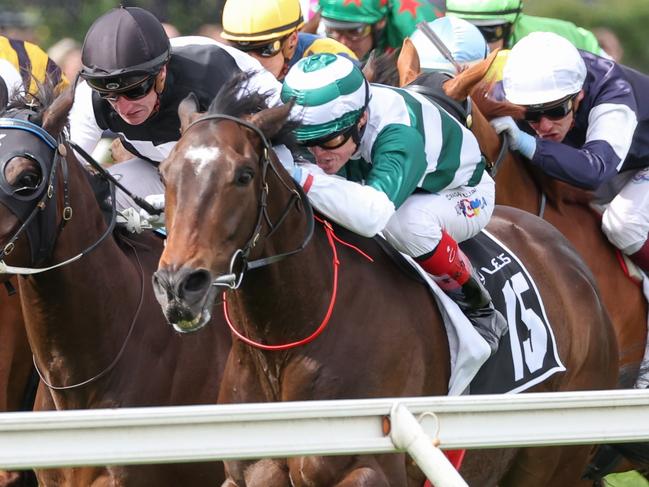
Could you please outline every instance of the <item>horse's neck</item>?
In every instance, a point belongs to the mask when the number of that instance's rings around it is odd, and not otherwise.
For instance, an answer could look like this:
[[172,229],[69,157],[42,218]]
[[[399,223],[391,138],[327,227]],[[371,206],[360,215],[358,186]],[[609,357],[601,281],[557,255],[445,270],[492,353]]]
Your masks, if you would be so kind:
[[[134,315],[141,288],[140,276],[110,236],[96,248],[78,261],[50,271],[20,280],[21,296],[28,335],[36,360],[49,382],[59,385],[83,381],[107,366],[116,355],[127,333],[131,319]],[[85,250],[102,235],[106,225],[89,185],[79,167],[71,167],[69,186],[73,217],[58,235],[51,263],[61,262]]]
[[[246,274],[242,287],[228,297],[229,314],[235,328],[257,342],[276,344],[285,344],[301,340],[311,335],[325,318],[332,294],[333,277],[332,250],[321,224],[316,222],[313,236],[305,249],[274,264],[251,271]],[[307,216],[303,208],[300,212],[292,210],[286,220],[275,230],[270,238],[260,240],[258,252],[251,258],[263,258],[287,252],[298,248],[307,234]],[[266,352],[246,346],[242,352],[250,358],[260,378],[264,396],[269,400],[278,400],[283,370],[291,353]],[[270,207],[269,215],[275,223],[285,208],[285,202]],[[275,195],[283,190],[271,187],[270,194]]]

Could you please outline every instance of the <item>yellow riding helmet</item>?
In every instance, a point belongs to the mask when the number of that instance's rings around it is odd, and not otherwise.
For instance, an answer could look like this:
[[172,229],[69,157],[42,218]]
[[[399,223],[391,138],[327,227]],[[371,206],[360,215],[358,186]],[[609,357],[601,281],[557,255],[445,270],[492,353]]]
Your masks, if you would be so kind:
[[224,39],[237,42],[252,42],[277,39],[289,34],[302,26],[304,22],[299,0],[226,0],[224,7],[222,21],[223,31],[221,35]]

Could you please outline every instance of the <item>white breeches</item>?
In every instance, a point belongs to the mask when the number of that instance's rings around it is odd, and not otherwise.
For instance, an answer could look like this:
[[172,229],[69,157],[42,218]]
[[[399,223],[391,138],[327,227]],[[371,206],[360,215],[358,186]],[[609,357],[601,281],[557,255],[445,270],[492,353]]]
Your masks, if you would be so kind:
[[637,252],[645,242],[649,233],[649,168],[645,168],[638,171],[634,177],[628,182],[611,202],[603,214],[602,223],[602,230],[613,245],[628,255]]
[[485,172],[479,184],[474,187],[465,186],[432,194],[422,193],[413,194],[396,211],[389,221],[383,232],[386,239],[398,250],[414,257],[418,257],[429,253],[434,250],[441,238],[442,228],[458,242],[470,239],[486,226],[494,210],[495,198],[495,185],[493,179]]

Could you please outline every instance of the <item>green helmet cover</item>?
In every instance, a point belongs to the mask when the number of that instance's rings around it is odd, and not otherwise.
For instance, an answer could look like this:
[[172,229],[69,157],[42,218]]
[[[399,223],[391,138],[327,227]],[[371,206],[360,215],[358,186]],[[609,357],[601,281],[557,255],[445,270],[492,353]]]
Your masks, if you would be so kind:
[[448,15],[456,16],[468,20],[501,20],[504,22],[514,23],[522,10],[523,5],[521,0],[446,0],[446,11]]
[[388,12],[388,0],[319,0],[319,11],[323,17],[345,22],[357,22],[369,24],[373,24],[378,22],[386,16]]

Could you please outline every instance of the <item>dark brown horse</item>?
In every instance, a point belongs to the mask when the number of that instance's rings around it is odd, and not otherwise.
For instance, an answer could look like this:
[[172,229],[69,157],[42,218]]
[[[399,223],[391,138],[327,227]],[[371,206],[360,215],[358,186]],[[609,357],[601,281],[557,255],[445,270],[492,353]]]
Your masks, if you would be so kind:
[[[95,180],[75,158],[62,133],[73,98],[68,91],[49,104],[46,91],[40,93],[43,110],[30,111],[29,106],[4,113],[0,125],[3,136],[0,156],[7,162],[1,175],[0,244],[3,248],[18,234],[10,254],[1,256],[7,265],[33,268],[53,265],[83,254],[82,258],[48,271],[25,276],[18,281],[26,330],[36,363],[51,395],[51,406],[60,409],[131,407],[212,403],[216,401],[230,339],[224,325],[214,326],[207,335],[181,338],[167,326],[153,295],[150,280],[162,250],[162,240],[148,231],[135,237],[112,231],[90,183]],[[37,472],[41,485],[88,486],[92,485],[133,486],[217,485],[223,479],[222,464],[216,462],[198,464],[54,469]],[[21,220],[27,221],[36,205],[41,208],[28,226],[32,230],[20,233]]]
[[[304,196],[294,185],[287,171],[281,166],[267,142],[283,129],[290,106],[259,110],[261,96],[253,94],[235,102],[241,87],[233,84],[220,93],[207,115],[198,113],[195,101],[188,97],[179,107],[183,136],[160,168],[166,187],[167,243],[154,278],[155,291],[169,321],[181,330],[195,330],[203,326],[222,285],[233,288],[224,295],[230,320],[239,333],[260,345],[251,346],[235,338],[219,399],[223,403],[440,395],[447,394],[449,377],[449,348],[439,310],[429,291],[402,272],[376,243],[327,224],[313,223]],[[488,228],[522,258],[539,286],[551,322],[555,324],[559,353],[568,371],[553,376],[534,388],[538,391],[551,391],[612,388],[615,384],[617,359],[615,341],[607,314],[600,303],[592,276],[567,241],[546,222],[520,210],[500,207]],[[308,457],[254,462],[226,461],[227,487],[298,487],[422,486],[423,475],[399,454],[335,457]],[[461,472],[472,485],[577,486],[590,447],[565,447],[469,452]],[[356,246],[374,259],[372,263],[349,245]]]
[[[11,411],[31,410],[35,385],[32,381],[32,358],[22,317],[21,303],[18,294],[9,295],[0,285],[0,412]],[[0,487],[16,485],[21,474],[17,472],[6,472],[0,470]],[[10,276],[0,276],[0,283],[8,280]],[[18,286],[14,277],[11,281],[13,287]]]

